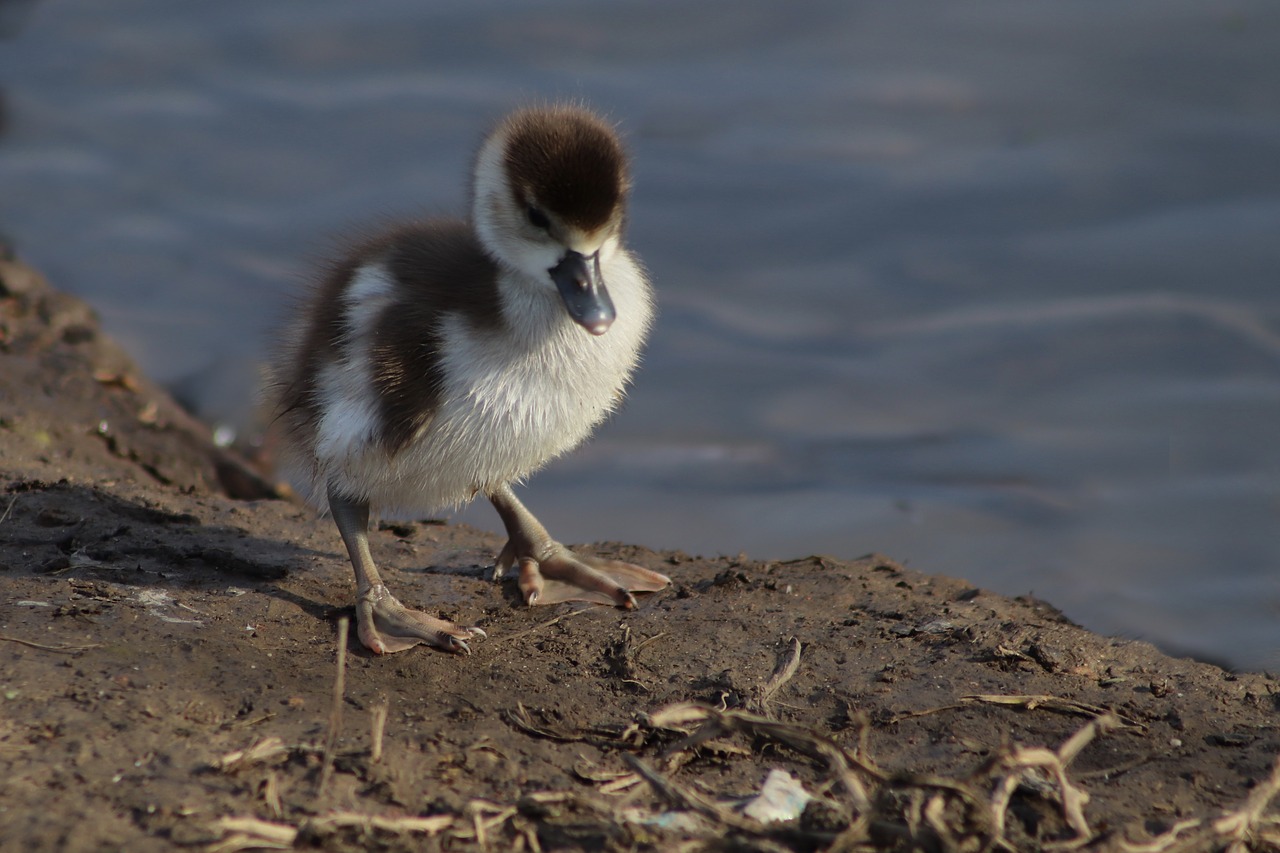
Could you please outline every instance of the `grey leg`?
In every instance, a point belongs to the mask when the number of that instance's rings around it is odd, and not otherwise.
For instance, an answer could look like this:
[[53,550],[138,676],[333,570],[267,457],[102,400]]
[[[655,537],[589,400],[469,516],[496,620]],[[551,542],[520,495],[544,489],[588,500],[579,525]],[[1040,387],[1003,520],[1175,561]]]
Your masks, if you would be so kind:
[[670,584],[670,579],[664,575],[630,563],[578,555],[551,538],[543,526],[516,497],[507,484],[488,495],[504,523],[509,539],[498,559],[494,578],[499,577],[514,564],[519,566],[519,585],[527,604],[548,604],[577,600],[607,604],[633,609],[637,603],[631,591],[659,591]]
[[481,629],[474,627],[465,628],[405,607],[390,593],[382,582],[370,552],[367,533],[370,508],[366,502],[349,500],[329,490],[330,510],[349,554],[355,575],[357,599],[356,603],[358,635],[365,646],[377,654],[386,654],[404,650],[423,643],[455,653],[470,654],[466,640],[485,635]]

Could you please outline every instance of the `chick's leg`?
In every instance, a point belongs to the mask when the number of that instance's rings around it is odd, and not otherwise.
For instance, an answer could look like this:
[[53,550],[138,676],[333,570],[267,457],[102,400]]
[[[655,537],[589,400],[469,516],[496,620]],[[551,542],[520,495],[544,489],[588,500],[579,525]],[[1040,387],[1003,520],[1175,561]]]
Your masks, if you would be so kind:
[[423,643],[454,653],[471,654],[467,640],[486,634],[477,627],[463,627],[405,607],[387,589],[382,581],[371,556],[367,535],[369,510],[367,502],[348,500],[331,490],[328,497],[331,512],[348,551],[355,574],[357,599],[356,604],[358,636],[364,645],[378,655],[402,651]]
[[518,500],[509,486],[505,485],[489,494],[489,498],[503,520],[509,539],[498,559],[495,569],[496,579],[514,564],[519,566],[519,586],[527,604],[551,604],[568,601],[587,601],[632,609],[637,605],[633,592],[651,592],[661,590],[671,583],[667,576],[631,563],[576,554],[553,539],[527,508]]

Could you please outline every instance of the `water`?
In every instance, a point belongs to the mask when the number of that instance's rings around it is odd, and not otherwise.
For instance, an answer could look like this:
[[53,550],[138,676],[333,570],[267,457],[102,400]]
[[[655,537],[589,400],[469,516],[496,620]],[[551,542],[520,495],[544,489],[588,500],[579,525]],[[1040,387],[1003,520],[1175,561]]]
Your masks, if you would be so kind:
[[[1248,668],[1280,667],[1280,300],[1275,287],[1280,267],[1280,5],[1271,2],[971,3],[562,2],[508,3],[308,0],[198,4],[64,0],[37,4],[0,51],[8,127],[0,140],[0,229],[61,287],[86,296],[150,373],[175,387],[211,419],[241,424],[255,365],[292,289],[333,234],[380,217],[460,209],[471,150],[488,123],[512,105],[541,97],[582,97],[622,122],[636,160],[631,239],[661,290],[662,320],[628,406],[587,448],[542,472],[524,492],[532,509],[564,541],[619,539],[698,552],[774,557],[878,551],[1012,595],[1034,591],[1089,627]],[[496,529],[491,509],[474,506],[462,518]]]

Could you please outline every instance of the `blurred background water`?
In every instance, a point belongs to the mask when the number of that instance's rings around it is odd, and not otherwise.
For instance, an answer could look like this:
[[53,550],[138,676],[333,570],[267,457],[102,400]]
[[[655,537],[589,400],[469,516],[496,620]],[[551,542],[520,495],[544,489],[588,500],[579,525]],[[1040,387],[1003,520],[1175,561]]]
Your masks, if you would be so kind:
[[[1280,668],[1280,159],[1280,5],[1268,0],[1093,2],[802,2],[643,0],[534,2],[285,0],[200,4],[137,0],[54,0],[0,12],[4,128],[0,140],[0,231],[59,286],[88,298],[143,366],[211,420],[244,431],[257,365],[295,287],[335,233],[382,218],[462,209],[471,150],[488,124],[513,105],[541,98],[580,97],[620,121],[636,161],[630,237],[660,289],[662,317],[628,406],[588,447],[546,469],[524,491],[531,508],[565,542],[618,539],[693,552],[780,558],[823,552],[851,558],[872,550],[1013,595],[1034,591],[1089,627],[1246,668]],[[458,517],[498,530],[491,508],[476,505]]]

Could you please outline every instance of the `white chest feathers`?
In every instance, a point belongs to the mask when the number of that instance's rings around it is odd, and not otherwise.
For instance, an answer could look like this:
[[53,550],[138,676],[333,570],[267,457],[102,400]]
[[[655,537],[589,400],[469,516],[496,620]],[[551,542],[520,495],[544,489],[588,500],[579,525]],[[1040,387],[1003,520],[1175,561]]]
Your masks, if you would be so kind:
[[423,512],[459,503],[499,485],[524,478],[545,463],[578,445],[620,402],[652,318],[651,296],[642,272],[623,250],[610,258],[603,275],[617,309],[617,319],[607,333],[596,338],[570,320],[555,292],[537,283],[501,280],[504,324],[500,330],[475,328],[461,315],[445,314],[439,321],[438,335],[442,390],[436,410],[407,446],[391,455],[380,442],[380,408],[372,378],[373,366],[361,349],[373,318],[368,306],[383,302],[392,283],[381,271],[365,270],[358,274],[348,295],[359,299],[350,303],[350,357],[322,368],[317,388],[324,412],[317,425],[313,474],[308,491],[317,499],[331,485],[384,511]]

